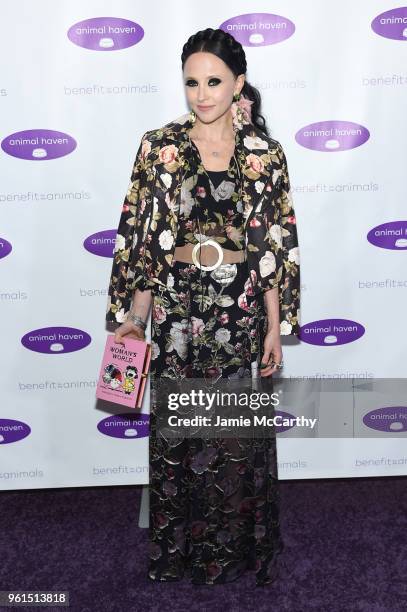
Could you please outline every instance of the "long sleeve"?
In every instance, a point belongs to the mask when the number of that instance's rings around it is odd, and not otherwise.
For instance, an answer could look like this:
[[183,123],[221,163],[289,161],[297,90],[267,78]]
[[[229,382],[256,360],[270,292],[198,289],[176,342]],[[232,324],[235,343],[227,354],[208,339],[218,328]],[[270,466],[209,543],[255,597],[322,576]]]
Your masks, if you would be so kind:
[[106,318],[108,322],[124,322],[130,309],[133,295],[135,289],[145,290],[153,288],[154,284],[147,276],[145,268],[145,247],[144,243],[150,220],[150,207],[147,203],[149,172],[146,167],[146,158],[151,147],[146,133],[142,138],[133,166],[129,184],[123,204],[115,241],[111,274],[109,282]]
[[299,333],[300,329],[300,260],[296,221],[286,157],[283,148],[279,142],[278,147],[278,154],[281,166],[281,173],[278,179],[279,183],[275,197],[275,204],[278,212],[281,240],[281,248],[278,260],[280,269],[278,274],[279,280],[280,326],[280,335],[294,335]]

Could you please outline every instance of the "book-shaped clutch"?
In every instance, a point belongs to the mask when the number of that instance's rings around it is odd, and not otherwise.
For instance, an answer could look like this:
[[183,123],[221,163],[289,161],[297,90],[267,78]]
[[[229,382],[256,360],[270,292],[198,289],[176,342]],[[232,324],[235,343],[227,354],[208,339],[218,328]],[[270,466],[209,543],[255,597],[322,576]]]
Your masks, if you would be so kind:
[[114,335],[110,334],[107,339],[96,389],[96,398],[120,404],[130,408],[141,408],[151,359],[151,344],[145,341],[123,337],[125,345],[114,342]]

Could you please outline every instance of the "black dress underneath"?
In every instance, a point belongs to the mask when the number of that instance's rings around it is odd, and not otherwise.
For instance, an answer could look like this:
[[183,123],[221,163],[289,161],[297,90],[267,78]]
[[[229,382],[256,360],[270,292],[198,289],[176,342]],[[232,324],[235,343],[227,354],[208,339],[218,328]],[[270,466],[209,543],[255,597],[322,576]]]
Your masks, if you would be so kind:
[[[150,438],[150,543],[148,577],[156,581],[176,581],[187,575],[193,584],[221,584],[235,580],[248,569],[255,572],[257,587],[275,580],[278,554],[282,547],[279,523],[278,480],[275,438],[185,438],[174,440],[163,439],[156,433],[154,407],[152,403]],[[260,335],[264,325],[264,305],[261,297],[252,295],[246,262],[222,265],[214,271],[203,271],[192,264],[176,261],[170,273],[167,292],[154,294],[151,335],[153,354],[150,371],[156,377],[181,378],[185,377],[230,378],[251,377],[260,360]],[[232,158],[228,171],[202,173],[192,191],[183,193],[176,244],[196,243],[198,230],[197,217],[203,234],[219,241],[223,248],[238,250],[244,248],[243,211],[238,192],[236,167]]]

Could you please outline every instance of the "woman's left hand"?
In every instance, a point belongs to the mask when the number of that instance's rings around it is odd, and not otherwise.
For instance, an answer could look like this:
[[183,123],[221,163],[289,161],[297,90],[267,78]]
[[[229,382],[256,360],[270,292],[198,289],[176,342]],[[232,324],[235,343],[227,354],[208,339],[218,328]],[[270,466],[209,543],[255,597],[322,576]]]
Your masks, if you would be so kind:
[[[266,333],[264,340],[264,353],[260,364],[267,364],[272,361],[276,363],[281,363],[283,356],[279,329],[275,330],[272,329]],[[266,365],[266,367],[260,367],[260,376],[266,377],[271,375],[278,370],[277,365]]]

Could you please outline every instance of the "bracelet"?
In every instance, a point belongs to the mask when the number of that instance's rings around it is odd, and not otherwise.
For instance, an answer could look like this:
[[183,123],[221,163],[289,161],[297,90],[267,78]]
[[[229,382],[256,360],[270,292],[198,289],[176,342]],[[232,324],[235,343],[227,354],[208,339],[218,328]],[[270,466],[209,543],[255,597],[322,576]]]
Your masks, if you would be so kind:
[[138,316],[134,314],[129,314],[128,318],[136,325],[140,327],[145,331],[147,326],[145,322]]

